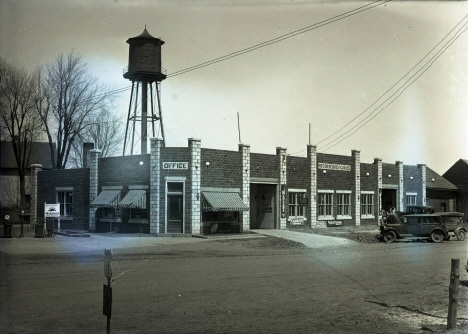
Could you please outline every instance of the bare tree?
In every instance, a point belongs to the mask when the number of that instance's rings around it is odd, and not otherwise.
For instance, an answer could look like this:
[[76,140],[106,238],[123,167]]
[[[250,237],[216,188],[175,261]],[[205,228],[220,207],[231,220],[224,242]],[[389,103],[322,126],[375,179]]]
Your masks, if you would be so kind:
[[0,118],[1,136],[7,142],[11,143],[18,172],[20,189],[20,207],[24,207],[25,195],[25,178],[27,170],[30,164],[31,148],[33,142],[37,140],[40,135],[42,122],[35,111],[33,97],[33,75],[22,69],[16,68],[0,57],[0,72],[1,76],[0,91]]
[[117,116],[111,114],[108,110],[105,110],[92,117],[92,121],[83,133],[81,133],[73,143],[73,147],[69,159],[72,166],[76,168],[83,167],[83,154],[82,150],[84,142],[91,142],[95,144],[95,148],[101,149],[101,156],[106,157],[115,155],[120,152],[123,141],[123,134],[122,130],[123,124]]
[[97,78],[91,75],[87,64],[74,50],[66,54],[61,54],[51,63],[47,67],[46,75],[39,79],[38,90],[39,95],[36,99],[36,107],[42,119],[51,149],[55,140],[56,146],[56,156],[51,155],[51,162],[55,169],[62,169],[66,168],[69,156],[74,142],[94,121],[96,114],[109,108],[110,98],[109,89],[98,83]]

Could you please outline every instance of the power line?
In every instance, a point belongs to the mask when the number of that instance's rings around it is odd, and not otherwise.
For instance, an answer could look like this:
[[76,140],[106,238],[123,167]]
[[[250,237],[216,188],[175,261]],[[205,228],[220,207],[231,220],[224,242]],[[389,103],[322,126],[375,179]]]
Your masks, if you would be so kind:
[[[168,78],[179,75],[198,69],[245,54],[253,51],[260,48],[271,45],[290,38],[302,33],[307,32],[354,15],[373,8],[377,7],[392,0],[379,0],[363,6],[359,7],[355,9],[342,14],[338,15],[326,20],[319,22],[307,27],[300,29],[265,42],[260,43],[251,47],[240,50],[221,57],[181,70],[172,73],[167,76]],[[377,3],[377,5],[373,5]]]
[[[386,100],[370,114],[363,120],[350,130],[339,137],[330,143],[324,146],[329,145],[338,139],[350,132],[366,119],[368,118],[386,102],[392,97],[400,91],[398,95],[385,106],[376,114],[372,118],[368,119],[365,123],[360,126],[354,131],[344,138],[339,141],[335,144],[320,152],[324,152],[337,145],[355,133],[365,125],[371,121],[402,95],[402,93],[414,83],[419,77],[423,75],[442,54],[465,32],[468,28],[465,28],[458,36],[456,35],[453,37],[444,45],[443,50],[439,50],[437,55],[437,52],[426,64],[411,77],[406,81],[404,85],[407,83],[419,72],[428,64],[430,65],[412,81],[405,87],[403,86],[400,88]],[[457,31],[457,35],[466,24],[466,23]]]
[[[426,58],[453,32],[463,21],[466,18],[463,18],[447,35],[443,38],[415,65],[403,76],[392,86],[378,98],[378,99],[362,112],[356,116],[342,127],[338,130],[324,139],[317,143],[317,145],[321,144],[341,131],[371,108],[373,106],[384,96],[388,93],[404,79],[410,73]],[[323,146],[326,146],[332,143],[341,137],[338,138]],[[458,30],[460,31],[467,22]]]
[[[302,33],[307,32],[354,15],[381,5],[391,1],[392,0],[379,0],[352,10],[306,27],[278,37],[232,53],[227,55],[210,60],[191,67],[168,74],[167,78],[176,76],[198,69],[223,61],[233,58],[260,48],[268,46],[290,38]],[[130,86],[94,96],[98,98],[105,96],[117,94],[130,90],[131,86]]]

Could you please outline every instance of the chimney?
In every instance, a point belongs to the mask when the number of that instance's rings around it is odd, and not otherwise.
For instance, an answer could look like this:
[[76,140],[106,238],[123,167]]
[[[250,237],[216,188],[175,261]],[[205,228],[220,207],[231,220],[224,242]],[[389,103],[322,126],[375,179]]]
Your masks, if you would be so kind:
[[90,150],[94,149],[94,143],[83,143],[83,168],[89,168],[89,156]]

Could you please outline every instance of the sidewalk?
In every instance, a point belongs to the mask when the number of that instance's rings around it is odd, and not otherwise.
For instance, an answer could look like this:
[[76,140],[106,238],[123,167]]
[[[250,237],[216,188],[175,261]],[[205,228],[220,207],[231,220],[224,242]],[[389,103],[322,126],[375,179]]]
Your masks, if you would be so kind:
[[282,238],[293,241],[299,242],[310,248],[316,248],[333,247],[351,245],[355,245],[359,243],[348,239],[336,237],[326,236],[301,232],[292,231],[286,230],[273,230],[259,229],[255,229],[250,232],[276,237]]
[[158,248],[171,245],[193,243],[208,242],[212,240],[229,239],[261,238],[267,236],[281,238],[301,243],[308,247],[313,249],[329,247],[335,247],[358,244],[357,242],[344,238],[307,233],[298,231],[255,229],[250,231],[253,233],[243,234],[231,234],[189,237],[158,237],[147,234],[90,233],[85,237],[74,237],[66,236],[66,232],[51,238],[34,238],[34,229],[25,227],[23,238],[18,238],[19,234],[19,226],[14,226],[13,231],[13,238],[2,238],[3,234],[0,237],[0,252],[6,254],[59,254],[82,253],[90,253],[101,254],[106,247],[114,250],[125,249],[126,251],[145,252],[150,252]]

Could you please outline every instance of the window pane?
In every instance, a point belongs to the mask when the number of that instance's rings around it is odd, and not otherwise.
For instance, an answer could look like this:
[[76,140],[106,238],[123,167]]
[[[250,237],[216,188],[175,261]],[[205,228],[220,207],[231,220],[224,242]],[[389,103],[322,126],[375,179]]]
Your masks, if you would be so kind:
[[168,192],[178,192],[182,193],[183,191],[183,183],[177,182],[168,182],[167,184]]

